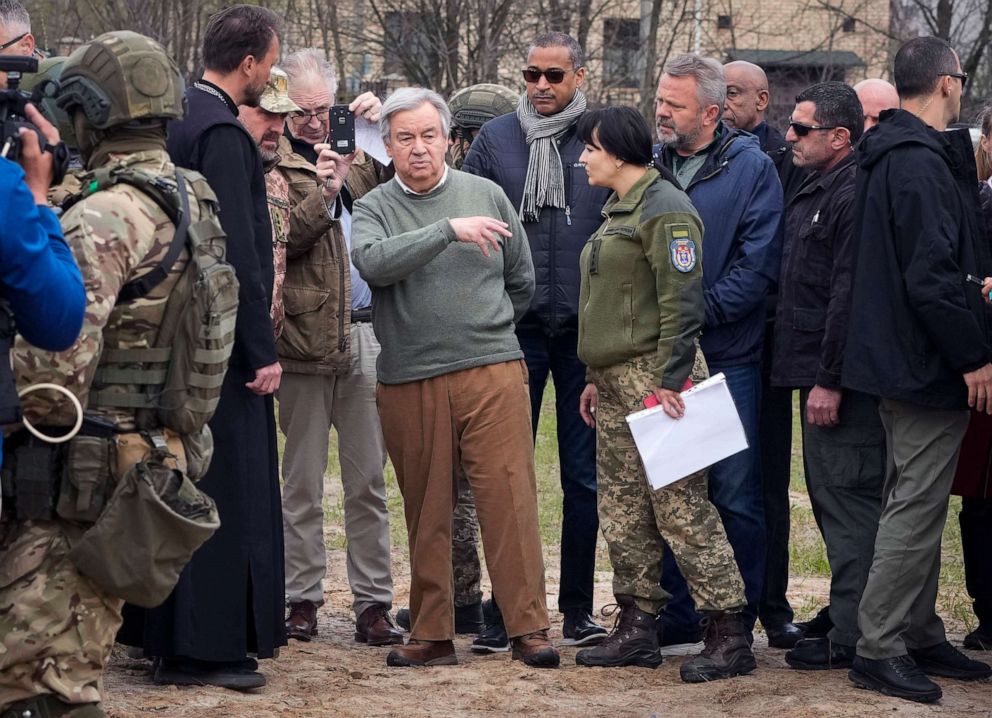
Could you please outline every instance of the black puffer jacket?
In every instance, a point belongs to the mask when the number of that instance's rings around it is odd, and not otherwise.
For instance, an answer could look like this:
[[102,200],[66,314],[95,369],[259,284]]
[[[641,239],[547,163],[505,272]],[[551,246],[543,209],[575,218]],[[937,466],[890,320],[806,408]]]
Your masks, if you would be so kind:
[[853,284],[853,301],[842,375],[843,386],[873,395],[943,409],[966,409],[967,391],[962,375],[990,362],[985,315],[980,289],[964,281],[967,274],[981,275],[975,244],[984,240],[979,219],[975,164],[967,131],[938,132],[904,110],[883,111],[880,124],[865,135],[855,151],[860,170],[856,187],[858,256]]
[[[571,130],[559,143],[558,147],[564,169],[566,209],[547,207],[541,208],[539,222],[524,222],[532,254],[536,277],[536,291],[529,310],[519,323],[518,327],[539,327],[551,336],[568,330],[576,332],[580,281],[579,257],[583,247],[602,222],[601,208],[609,195],[608,189],[590,186],[579,158],[585,146]],[[511,113],[487,122],[481,129],[464,161],[463,170],[490,179],[501,187],[515,207],[520,208],[529,157],[529,149],[516,114]]]

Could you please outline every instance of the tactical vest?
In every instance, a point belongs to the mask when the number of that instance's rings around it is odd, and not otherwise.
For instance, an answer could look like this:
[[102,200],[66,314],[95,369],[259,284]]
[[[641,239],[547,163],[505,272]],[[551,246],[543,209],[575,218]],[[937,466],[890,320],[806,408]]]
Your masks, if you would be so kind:
[[[193,171],[177,168],[175,178],[166,178],[134,167],[103,168],[83,176],[83,190],[70,204],[121,182],[135,187],[161,207],[176,227],[175,236],[164,258],[150,271],[124,285],[117,298],[117,306],[140,299],[165,280],[185,247],[190,258],[169,297],[154,346],[147,348],[107,348],[101,353],[89,396],[89,408],[133,409],[138,429],[167,428],[184,435],[199,431],[213,415],[220,398],[221,390],[234,342],[239,286],[233,267],[226,262],[226,236],[217,217],[215,196],[203,176]],[[199,205],[199,220],[191,224],[187,182],[192,188]]]

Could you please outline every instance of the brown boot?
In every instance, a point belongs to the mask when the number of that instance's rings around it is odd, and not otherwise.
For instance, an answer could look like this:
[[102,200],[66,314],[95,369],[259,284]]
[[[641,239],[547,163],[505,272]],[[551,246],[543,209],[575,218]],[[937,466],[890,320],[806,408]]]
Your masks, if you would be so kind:
[[546,629],[512,638],[512,660],[521,660],[526,664],[533,667],[546,668],[559,667],[560,657],[558,650],[552,645]]
[[286,620],[286,627],[287,637],[307,642],[318,633],[316,616],[317,608],[313,602],[306,600],[289,604],[290,613]]
[[657,668],[662,662],[659,648],[655,616],[638,608],[632,595],[617,595],[616,598],[620,613],[613,631],[596,647],[582,650],[577,653],[575,659],[577,665],[596,667],[638,666],[652,668]]
[[748,638],[750,633],[741,620],[739,613],[711,612],[703,619],[704,635],[704,648],[701,654],[683,663],[680,669],[680,675],[683,681],[691,683],[710,681],[750,673],[756,668],[756,662]]
[[386,607],[381,604],[373,604],[363,611],[356,621],[355,641],[374,646],[381,646],[398,644],[403,645],[403,634],[394,623]]
[[457,659],[452,641],[425,641],[412,638],[407,645],[394,648],[387,656],[387,666],[400,667],[414,667],[452,665],[457,665]]

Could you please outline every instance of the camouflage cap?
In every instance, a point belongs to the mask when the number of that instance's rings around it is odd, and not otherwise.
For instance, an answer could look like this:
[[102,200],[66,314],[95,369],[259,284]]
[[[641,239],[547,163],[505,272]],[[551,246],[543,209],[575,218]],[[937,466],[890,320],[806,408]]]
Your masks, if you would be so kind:
[[71,114],[76,108],[85,113],[88,122],[93,128],[106,129],[135,120],[156,118],[177,119],[185,115],[184,82],[174,61],[159,43],[143,35],[130,31],[116,31],[103,34],[74,51],[63,66],[61,80],[62,87],[57,97],[57,105]]
[[292,101],[288,93],[288,76],[281,68],[273,67],[264,91],[261,97],[259,106],[270,113],[281,114],[298,111],[302,109]]
[[452,95],[448,103],[452,116],[453,125],[462,129],[478,129],[490,119],[515,111],[519,100],[519,93],[501,85],[484,83],[463,88]]

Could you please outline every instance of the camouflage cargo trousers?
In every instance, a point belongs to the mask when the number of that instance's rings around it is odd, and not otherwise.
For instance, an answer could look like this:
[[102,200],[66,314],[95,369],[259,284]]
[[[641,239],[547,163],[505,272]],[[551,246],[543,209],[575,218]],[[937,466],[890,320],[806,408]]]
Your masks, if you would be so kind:
[[106,594],[76,570],[68,556],[71,543],[82,534],[83,527],[56,519],[46,522],[13,521],[0,524],[0,706],[44,694],[54,694],[67,703],[92,703],[101,701],[102,675],[121,622],[122,601]]
[[[631,595],[640,609],[655,615],[670,597],[659,585],[663,552],[667,543],[687,583],[698,611],[738,610],[745,605],[744,586],[721,520],[707,494],[707,471],[703,470],[659,490],[650,487],[625,417],[643,408],[642,400],[654,389],[650,356],[643,356],[611,367],[588,370],[598,392],[597,439],[598,513],[614,573],[613,590],[615,595]],[[692,378],[697,381],[706,378],[708,372],[699,350]]]
[[473,496],[470,485],[463,471],[457,467],[456,504],[453,514],[452,549],[452,557],[454,590],[453,594],[455,607],[462,607],[478,603],[482,600],[481,582],[481,568],[478,550],[478,523]]

